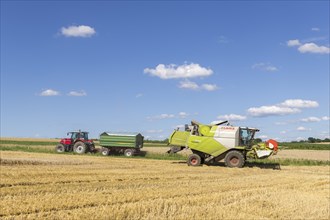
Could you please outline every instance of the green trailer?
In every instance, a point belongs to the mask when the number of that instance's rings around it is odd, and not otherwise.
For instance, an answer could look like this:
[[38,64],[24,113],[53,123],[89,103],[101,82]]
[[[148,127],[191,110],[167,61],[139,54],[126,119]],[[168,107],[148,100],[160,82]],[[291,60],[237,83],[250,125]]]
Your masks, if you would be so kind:
[[140,153],[140,149],[143,148],[143,144],[144,138],[140,133],[119,133],[103,132],[100,136],[99,140],[100,142],[100,146],[102,147],[101,152],[104,156],[111,154],[121,154],[123,153],[124,155],[129,157]]

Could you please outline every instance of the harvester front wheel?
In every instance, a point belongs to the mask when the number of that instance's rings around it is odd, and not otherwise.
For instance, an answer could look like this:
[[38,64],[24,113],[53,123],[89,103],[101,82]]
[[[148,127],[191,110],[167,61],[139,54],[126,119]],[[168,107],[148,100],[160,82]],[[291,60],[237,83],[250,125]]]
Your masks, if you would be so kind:
[[58,144],[55,149],[57,151],[55,152],[61,153],[65,152],[65,146],[62,144]]
[[200,156],[196,154],[191,154],[190,156],[189,154],[188,160],[187,162],[188,166],[199,166],[201,165],[201,161],[202,161]]
[[75,143],[74,146],[74,152],[79,153],[77,154],[82,154],[86,152],[87,149],[86,144],[80,141],[79,141]]
[[245,160],[244,155],[240,152],[235,150],[227,153],[224,160],[225,160],[225,165],[228,167],[236,167],[240,168],[244,166],[245,162]]

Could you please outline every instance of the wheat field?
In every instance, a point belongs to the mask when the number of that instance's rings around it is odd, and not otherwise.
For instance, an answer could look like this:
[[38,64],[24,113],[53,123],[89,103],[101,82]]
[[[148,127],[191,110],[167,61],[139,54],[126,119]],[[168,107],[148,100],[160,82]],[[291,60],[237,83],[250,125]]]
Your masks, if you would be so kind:
[[329,166],[307,167],[283,167],[279,170],[255,168],[232,169],[219,166],[212,166],[190,167],[180,161],[174,161],[128,158],[100,157],[92,157],[84,155],[68,155],[1,151],[0,202],[0,219],[155,219],[305,219],[329,219],[330,195],[330,173]]

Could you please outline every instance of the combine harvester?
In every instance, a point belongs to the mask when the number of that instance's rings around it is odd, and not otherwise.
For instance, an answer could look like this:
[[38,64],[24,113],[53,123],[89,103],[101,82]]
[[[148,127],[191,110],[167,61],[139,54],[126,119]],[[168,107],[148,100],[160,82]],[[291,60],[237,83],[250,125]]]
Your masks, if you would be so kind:
[[171,135],[169,139],[169,144],[172,148],[167,153],[176,153],[184,149],[190,149],[194,154],[189,155],[187,163],[191,166],[198,166],[204,164],[210,164],[223,159],[227,167],[243,167],[247,159],[263,159],[276,154],[278,149],[278,143],[274,140],[271,139],[263,143],[254,144],[254,134],[260,130],[254,128],[229,126],[228,121],[226,121],[213,125],[205,125],[192,120],[190,127],[187,124],[184,131],[175,130]]

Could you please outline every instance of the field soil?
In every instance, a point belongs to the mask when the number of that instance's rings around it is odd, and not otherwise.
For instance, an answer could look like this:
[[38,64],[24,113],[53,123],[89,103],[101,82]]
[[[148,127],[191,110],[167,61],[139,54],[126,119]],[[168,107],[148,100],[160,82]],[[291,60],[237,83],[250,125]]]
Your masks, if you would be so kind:
[[211,166],[189,167],[185,162],[177,161],[144,159],[140,158],[92,157],[85,155],[68,155],[11,151],[0,151],[1,159],[0,188],[0,219],[7,219],[157,219],[329,219],[330,213],[330,173],[329,166],[316,166],[312,167],[302,166],[283,166],[279,169],[263,167],[227,168],[221,165]]

